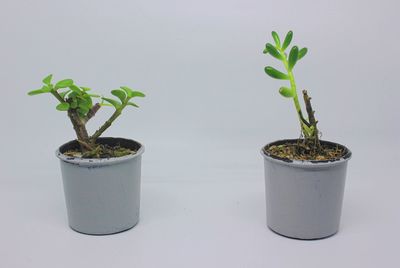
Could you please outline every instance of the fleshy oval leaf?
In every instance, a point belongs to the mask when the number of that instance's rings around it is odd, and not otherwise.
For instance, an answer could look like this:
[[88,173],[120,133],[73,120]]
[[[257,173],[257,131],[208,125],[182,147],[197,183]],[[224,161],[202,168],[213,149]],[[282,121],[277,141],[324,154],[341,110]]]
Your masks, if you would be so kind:
[[271,34],[274,40],[277,47],[280,47],[281,44],[279,36],[275,31],[274,32],[273,30]]
[[29,96],[33,96],[36,95],[50,92],[50,90],[48,86],[43,86],[42,88],[30,91],[28,93]]
[[62,80],[56,83],[55,88],[56,89],[69,87],[73,85],[73,80],[71,79],[65,79],[63,80]]
[[120,88],[124,90],[127,96],[130,98],[132,97],[132,94],[133,90],[126,86],[121,86]]
[[282,87],[279,89],[279,93],[283,96],[287,98],[291,98],[295,96],[293,95],[295,95],[293,90],[290,88],[286,87]]
[[298,60],[299,60],[305,56],[307,54],[308,50],[305,46],[304,48],[300,49],[298,53]]
[[79,95],[83,92],[82,91],[78,86],[71,84],[73,85],[68,86],[71,90]]
[[277,79],[288,80],[289,78],[290,77],[286,74],[281,72],[270,66],[265,67],[265,73],[269,75],[271,77]]
[[289,31],[286,35],[286,36],[282,45],[282,49],[285,50],[290,44],[292,40],[293,36],[293,32],[291,31]]
[[128,102],[127,104],[133,106],[137,108],[138,108],[140,107],[136,104],[132,102]]
[[45,84],[48,85],[50,85],[52,78],[52,74],[51,74],[47,76],[41,81]]
[[62,111],[66,111],[68,110],[70,106],[69,103],[65,102],[61,102],[63,103],[58,104],[56,107],[57,110]]
[[122,105],[117,101],[116,100],[104,97],[102,97],[102,99],[108,102],[112,105],[117,109]]
[[267,43],[265,48],[268,52],[269,53],[274,57],[280,60],[282,60],[282,56],[278,51],[272,44],[268,43]]
[[124,91],[119,89],[116,89],[111,91],[112,95],[113,95],[119,98],[121,102],[124,102],[126,99],[127,95]]
[[298,48],[297,46],[293,46],[289,54],[289,59],[288,64],[289,70],[292,70],[296,63],[298,59]]
[[132,91],[132,97],[145,97],[145,94],[139,91]]

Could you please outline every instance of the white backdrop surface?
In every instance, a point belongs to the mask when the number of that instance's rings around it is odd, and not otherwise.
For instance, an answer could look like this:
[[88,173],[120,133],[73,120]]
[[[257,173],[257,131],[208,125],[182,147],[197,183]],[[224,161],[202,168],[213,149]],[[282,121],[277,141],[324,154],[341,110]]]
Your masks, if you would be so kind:
[[[395,254],[400,236],[400,207],[398,164],[400,156],[398,100],[400,96],[398,78],[400,56],[399,3],[395,1],[243,1],[177,1],[142,0],[134,1],[21,1],[1,0],[0,5],[0,75],[1,86],[0,177],[0,267],[319,267],[394,267],[399,261]],[[42,78],[52,72],[56,79],[73,78],[78,84],[90,86],[98,93],[105,94],[122,84],[144,91],[147,97],[138,101],[141,109],[128,109],[105,135],[137,139],[146,145],[143,163],[142,211],[140,224],[128,232],[113,236],[95,237],[80,235],[68,229],[59,168],[54,152],[59,145],[75,137],[65,113],[55,111],[56,101],[47,95],[28,97],[25,92],[40,87]],[[324,138],[345,144],[354,152],[349,166],[341,229],[337,236],[325,240],[308,242],[287,239],[274,234],[266,228],[262,159],[258,151],[265,143],[278,139],[298,137],[299,131],[293,103],[277,94],[283,82],[270,79],[262,71],[266,65],[281,67],[278,61],[262,54],[265,43],[272,40],[270,33],[274,29],[283,36],[289,29],[294,31],[294,44],[308,47],[310,53],[295,66],[295,76],[300,89],[309,89]],[[110,115],[111,109],[104,108],[88,126],[92,132]]]

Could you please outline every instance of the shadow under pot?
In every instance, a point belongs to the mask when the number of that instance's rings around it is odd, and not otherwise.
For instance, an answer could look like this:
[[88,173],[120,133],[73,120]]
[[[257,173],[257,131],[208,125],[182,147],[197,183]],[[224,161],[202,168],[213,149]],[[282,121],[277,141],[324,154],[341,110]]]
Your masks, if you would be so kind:
[[136,153],[120,157],[110,158],[100,158],[92,159],[72,157],[62,154],[69,150],[78,148],[79,146],[76,140],[67,143],[63,145],[55,152],[60,161],[68,218],[69,226],[74,230],[81,233],[95,235],[102,235],[118,233],[129,229],[135,226],[139,222],[140,199],[141,161],[141,157],[144,151],[144,146],[133,140],[118,138],[98,138],[97,143],[113,146],[119,145],[137,152]]
[[262,154],[264,158],[265,174],[266,203],[267,223],[268,227],[276,233],[291,238],[309,240],[329,237],[337,233],[339,228],[345,183],[347,166],[347,162],[351,157],[351,151],[344,146],[339,144],[326,141],[321,141],[322,145],[337,146],[344,150],[344,154],[342,158],[331,161],[302,161],[283,159],[272,156],[268,154],[266,149],[270,146],[297,142],[297,140],[281,140],[266,145],[262,150]]

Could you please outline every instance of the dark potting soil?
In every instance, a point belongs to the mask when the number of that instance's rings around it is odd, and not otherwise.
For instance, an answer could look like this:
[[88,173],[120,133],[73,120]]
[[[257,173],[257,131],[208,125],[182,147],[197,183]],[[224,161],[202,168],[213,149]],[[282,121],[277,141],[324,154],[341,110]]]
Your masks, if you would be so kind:
[[318,147],[309,146],[305,140],[301,139],[297,139],[293,140],[284,140],[269,144],[263,148],[264,153],[272,157],[284,160],[316,161],[321,162],[329,161],[333,161],[348,157],[350,157],[346,155],[350,154],[349,150],[345,147],[339,144],[326,141],[319,141]]
[[116,146],[112,146],[100,144],[97,144],[95,148],[93,150],[89,151],[83,152],[78,149],[72,149],[65,152],[64,151],[64,155],[73,157],[84,158],[107,158],[120,157],[136,153],[136,151],[134,151],[128,148],[122,147],[118,145]]
[[60,147],[60,152],[69,157],[100,159],[101,158],[109,158],[120,157],[128,155],[134,154],[141,148],[140,144],[132,140],[120,138],[100,138],[96,140],[96,145],[93,150],[82,152],[78,142],[75,140],[65,144]]

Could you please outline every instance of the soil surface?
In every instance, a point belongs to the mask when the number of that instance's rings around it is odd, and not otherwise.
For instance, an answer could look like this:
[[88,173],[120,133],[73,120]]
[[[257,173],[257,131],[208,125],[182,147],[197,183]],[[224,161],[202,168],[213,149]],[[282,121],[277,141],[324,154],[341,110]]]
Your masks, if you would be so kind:
[[104,144],[98,144],[94,150],[82,153],[79,149],[72,149],[65,151],[67,152],[62,153],[67,156],[81,158],[107,158],[120,157],[136,153],[136,151],[129,148],[126,148],[119,145],[113,146],[108,145]]
[[278,158],[291,160],[324,161],[332,161],[337,160],[343,157],[347,153],[347,149],[339,145],[335,145],[332,143],[327,143],[321,142],[318,148],[312,148],[305,143],[304,140],[298,139],[300,140],[288,140],[283,143],[279,144],[273,144],[265,147],[264,150],[267,155]]

